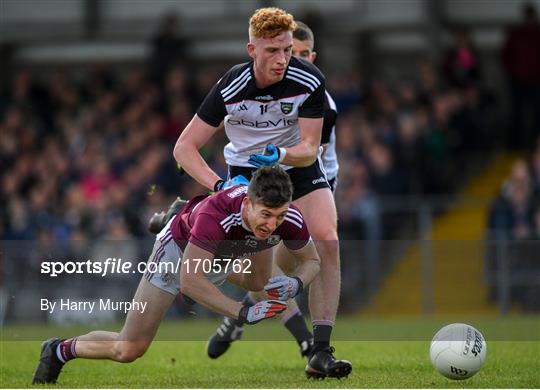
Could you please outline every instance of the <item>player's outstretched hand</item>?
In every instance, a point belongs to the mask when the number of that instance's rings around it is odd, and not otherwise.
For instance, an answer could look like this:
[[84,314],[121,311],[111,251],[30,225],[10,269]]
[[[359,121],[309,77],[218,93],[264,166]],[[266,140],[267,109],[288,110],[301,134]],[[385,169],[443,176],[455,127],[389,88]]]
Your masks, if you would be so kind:
[[214,189],[216,192],[225,189],[238,185],[249,185],[249,180],[242,175],[238,175],[234,177],[225,181],[221,180],[215,185]]
[[285,156],[284,155],[284,149],[280,148],[273,144],[269,144],[265,147],[264,154],[251,154],[248,163],[258,168],[265,166],[270,166],[275,165],[281,162]]
[[303,288],[303,284],[300,278],[296,277],[290,277],[283,275],[279,276],[276,276],[269,279],[268,284],[264,288],[267,292],[270,299],[276,299],[285,301],[289,299],[293,298],[297,295],[302,292]]
[[271,318],[284,311],[287,307],[286,303],[278,300],[267,300],[265,301],[261,301],[252,306],[245,306],[240,310],[239,315],[239,320],[246,324],[255,324],[265,319]]

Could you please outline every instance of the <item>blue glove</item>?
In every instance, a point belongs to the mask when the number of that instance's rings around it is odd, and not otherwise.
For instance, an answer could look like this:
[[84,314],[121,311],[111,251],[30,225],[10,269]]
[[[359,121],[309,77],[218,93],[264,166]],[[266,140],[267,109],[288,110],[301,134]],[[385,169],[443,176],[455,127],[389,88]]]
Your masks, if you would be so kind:
[[215,192],[232,187],[238,185],[249,185],[249,180],[247,179],[242,175],[238,175],[234,177],[225,181],[223,180],[219,180],[214,186],[214,190]]
[[258,168],[265,166],[270,166],[275,165],[281,162],[284,158],[286,153],[284,148],[279,148],[273,144],[268,144],[265,149],[263,154],[251,154],[248,163]]
[[274,317],[284,311],[287,307],[286,303],[281,301],[275,300],[268,300],[264,301],[261,301],[252,306],[243,306],[239,313],[238,319],[241,323],[250,324],[255,324],[265,319]]
[[303,283],[300,278],[296,277],[290,277],[283,275],[279,276],[276,276],[269,279],[268,284],[264,288],[267,292],[270,299],[274,299],[284,301],[293,298],[297,295],[302,292],[303,288]]

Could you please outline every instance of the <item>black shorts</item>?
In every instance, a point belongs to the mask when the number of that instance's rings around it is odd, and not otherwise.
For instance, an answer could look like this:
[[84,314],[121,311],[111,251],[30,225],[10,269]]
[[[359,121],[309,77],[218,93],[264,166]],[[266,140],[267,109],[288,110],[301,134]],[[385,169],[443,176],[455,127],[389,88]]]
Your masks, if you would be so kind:
[[337,176],[333,178],[328,180],[329,185],[332,192],[335,195],[336,190],[337,186]]
[[[293,194],[292,199],[293,201],[302,197],[317,189],[324,188],[331,188],[322,169],[321,170],[319,160],[316,160],[313,164],[307,167],[297,167],[287,170],[293,185]],[[257,170],[255,167],[251,168],[247,167],[229,166],[229,179],[238,175],[242,175],[250,180],[252,173]]]

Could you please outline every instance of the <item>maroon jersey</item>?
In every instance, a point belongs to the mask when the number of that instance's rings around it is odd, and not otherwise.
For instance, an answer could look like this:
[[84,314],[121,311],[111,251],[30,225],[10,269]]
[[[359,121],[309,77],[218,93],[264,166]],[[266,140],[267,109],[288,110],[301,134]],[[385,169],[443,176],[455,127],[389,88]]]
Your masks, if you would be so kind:
[[190,242],[212,253],[216,258],[245,258],[254,253],[273,247],[283,240],[285,245],[290,249],[295,250],[301,249],[308,243],[310,236],[302,215],[296,206],[290,205],[286,217],[280,226],[266,240],[258,240],[245,224],[242,219],[242,201],[247,195],[247,186],[239,185],[219,192],[213,195],[196,197],[191,200],[180,210],[171,223],[172,238],[184,249],[186,244]]

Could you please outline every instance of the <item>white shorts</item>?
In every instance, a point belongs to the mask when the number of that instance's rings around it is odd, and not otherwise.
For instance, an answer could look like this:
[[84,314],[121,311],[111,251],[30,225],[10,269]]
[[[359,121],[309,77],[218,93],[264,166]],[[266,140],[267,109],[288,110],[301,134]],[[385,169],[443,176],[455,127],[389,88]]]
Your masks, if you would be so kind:
[[[182,260],[183,254],[181,249],[173,239],[170,228],[173,218],[169,222],[157,236],[152,252],[147,263],[147,272],[143,275],[150,283],[158,288],[171,294],[176,295],[180,292],[180,267],[178,263]],[[153,266],[149,264],[154,263]]]
[[[151,284],[160,289],[171,294],[176,295],[180,292],[180,273],[183,257],[183,252],[173,239],[170,227],[173,219],[171,219],[161,232],[156,236],[156,240],[151,254],[147,263],[147,271],[144,276]],[[205,274],[208,280],[215,285],[220,286],[232,272],[232,266],[227,273],[223,272],[216,273],[212,271]]]

